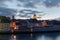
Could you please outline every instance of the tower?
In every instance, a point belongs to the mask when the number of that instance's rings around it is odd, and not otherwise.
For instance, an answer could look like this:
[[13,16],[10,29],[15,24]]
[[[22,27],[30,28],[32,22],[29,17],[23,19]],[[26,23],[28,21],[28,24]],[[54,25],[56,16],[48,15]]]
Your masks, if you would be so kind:
[[12,19],[14,19],[14,16],[12,16]]
[[12,17],[12,21],[15,21],[15,19],[13,15]]
[[16,28],[16,22],[14,21],[16,21],[13,15],[12,18],[12,19],[10,23],[11,30],[13,33]]
[[33,19],[37,19],[37,17],[35,13],[33,16]]

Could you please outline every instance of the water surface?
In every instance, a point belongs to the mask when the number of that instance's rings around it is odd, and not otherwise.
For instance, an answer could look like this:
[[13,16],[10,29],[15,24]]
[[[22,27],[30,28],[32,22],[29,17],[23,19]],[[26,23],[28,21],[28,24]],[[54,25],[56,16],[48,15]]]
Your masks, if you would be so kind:
[[56,32],[54,33],[36,33],[24,34],[0,34],[0,40],[60,40],[60,32]]

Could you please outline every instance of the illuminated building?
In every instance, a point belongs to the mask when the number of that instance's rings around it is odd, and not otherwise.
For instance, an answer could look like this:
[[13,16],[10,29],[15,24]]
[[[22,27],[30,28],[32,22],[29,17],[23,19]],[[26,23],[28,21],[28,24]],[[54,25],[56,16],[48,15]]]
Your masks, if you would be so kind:
[[45,20],[42,22],[42,26],[47,26],[47,24]]
[[14,16],[12,16],[12,21],[10,23],[11,30],[13,33],[16,28],[16,24]]
[[37,19],[37,17],[35,13],[33,16],[33,19]]

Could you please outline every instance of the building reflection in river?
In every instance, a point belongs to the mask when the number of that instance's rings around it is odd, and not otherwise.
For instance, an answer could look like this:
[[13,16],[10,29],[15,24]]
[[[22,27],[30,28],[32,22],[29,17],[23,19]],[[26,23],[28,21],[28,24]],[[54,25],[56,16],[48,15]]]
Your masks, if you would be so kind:
[[0,40],[60,40],[60,33],[31,33],[29,34],[0,34]]
[[11,40],[16,40],[16,35],[14,34],[11,35]]
[[58,33],[59,34],[55,33],[51,33],[41,34],[42,33],[35,34],[31,33],[29,34],[18,34],[16,35],[12,34],[11,36],[11,40],[60,40],[60,34]]

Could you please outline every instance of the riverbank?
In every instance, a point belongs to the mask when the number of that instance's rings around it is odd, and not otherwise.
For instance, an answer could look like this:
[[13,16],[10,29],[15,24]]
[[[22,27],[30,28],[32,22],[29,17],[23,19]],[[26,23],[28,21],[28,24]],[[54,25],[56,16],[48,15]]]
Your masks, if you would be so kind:
[[25,34],[36,33],[54,33],[58,32],[56,33],[60,32],[60,30],[56,31],[37,31],[33,32],[27,31],[16,31],[12,32],[10,31],[0,32],[0,34]]

